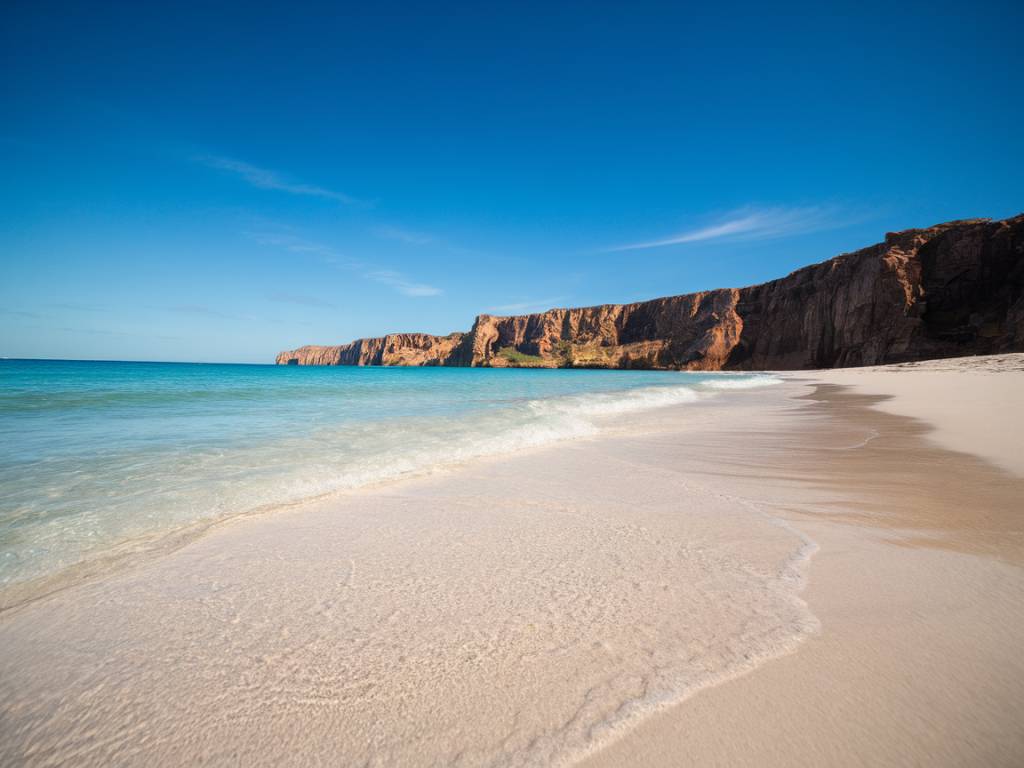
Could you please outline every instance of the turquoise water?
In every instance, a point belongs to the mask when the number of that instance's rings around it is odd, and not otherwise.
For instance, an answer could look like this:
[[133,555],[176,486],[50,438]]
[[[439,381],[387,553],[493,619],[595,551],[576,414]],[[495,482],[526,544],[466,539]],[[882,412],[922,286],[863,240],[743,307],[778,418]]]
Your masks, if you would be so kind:
[[148,540],[187,526],[437,468],[474,458],[597,433],[603,416],[695,400],[723,387],[743,387],[768,382],[767,377],[626,371],[327,367],[0,360],[0,588],[50,575],[133,541]]

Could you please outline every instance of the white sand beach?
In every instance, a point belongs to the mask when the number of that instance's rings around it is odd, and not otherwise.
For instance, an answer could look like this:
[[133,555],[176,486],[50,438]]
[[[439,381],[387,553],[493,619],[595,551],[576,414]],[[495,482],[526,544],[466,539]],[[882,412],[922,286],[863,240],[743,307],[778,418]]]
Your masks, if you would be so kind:
[[[819,387],[815,396],[830,425],[817,433],[818,449],[804,447],[793,468],[802,477],[813,474],[816,491],[776,511],[819,544],[804,597],[823,628],[794,654],[761,666],[749,675],[702,692],[669,711],[650,718],[587,765],[932,766],[1020,765],[1024,757],[1024,728],[1018,715],[1024,705],[1024,666],[1018,650],[1024,612],[1024,465],[1024,354],[793,374],[792,378]],[[860,430],[868,442],[840,445],[839,434],[847,429]]]
[[928,425],[926,438],[953,451],[971,454],[1015,474],[1024,476],[1024,405],[1022,401],[1024,357],[1010,354],[928,361],[895,365],[821,371],[814,373],[814,379],[851,388],[853,392],[886,397],[873,406],[880,410],[921,420]]
[[0,613],[0,763],[7,765],[552,765],[1019,765],[1024,759],[1024,662],[1018,650],[1024,625],[1024,480],[1019,473],[1024,354],[861,371],[790,374],[782,384],[610,420],[605,433],[499,459],[481,459],[445,473],[350,492],[310,505],[230,521],[177,549]]

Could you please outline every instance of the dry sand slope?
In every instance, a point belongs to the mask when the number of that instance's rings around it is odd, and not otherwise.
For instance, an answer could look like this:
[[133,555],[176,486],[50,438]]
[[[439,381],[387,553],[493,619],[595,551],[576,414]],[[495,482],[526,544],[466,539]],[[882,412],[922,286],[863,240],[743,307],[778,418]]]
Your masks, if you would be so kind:
[[[669,711],[649,719],[593,759],[588,765],[841,765],[1020,766],[1024,762],[1024,662],[1019,651],[1024,622],[1024,357],[1018,354],[794,375],[817,388],[811,400],[827,420],[790,454],[791,480],[810,485],[800,494],[785,493],[777,512],[820,544],[804,596],[823,630],[792,655],[765,665],[745,677],[705,691]],[[863,439],[843,445],[842,434],[863,434]],[[741,486],[760,493],[746,478]]]

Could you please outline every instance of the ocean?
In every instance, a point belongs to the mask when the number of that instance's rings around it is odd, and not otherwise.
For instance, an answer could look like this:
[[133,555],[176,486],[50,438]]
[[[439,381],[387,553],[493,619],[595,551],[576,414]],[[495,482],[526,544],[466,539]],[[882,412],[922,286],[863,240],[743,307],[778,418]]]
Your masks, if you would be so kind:
[[57,575],[68,569],[138,547],[153,547],[167,535],[233,516],[265,510],[361,486],[438,470],[478,457],[498,455],[548,443],[599,434],[604,417],[709,398],[718,389],[757,386],[777,381],[769,376],[642,371],[433,368],[377,368],[70,361],[0,360],[0,589]]

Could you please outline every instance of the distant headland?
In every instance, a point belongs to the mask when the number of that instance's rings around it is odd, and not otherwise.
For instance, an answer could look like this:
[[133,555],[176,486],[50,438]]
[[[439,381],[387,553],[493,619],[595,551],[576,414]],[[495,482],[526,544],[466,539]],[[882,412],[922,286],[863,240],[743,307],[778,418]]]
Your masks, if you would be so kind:
[[969,219],[887,234],[883,242],[797,270],[786,277],[746,288],[719,289],[628,304],[550,310],[540,313],[503,317],[479,314],[470,331],[441,336],[418,333],[399,333],[332,346],[305,346],[278,354],[278,365],[339,365],[630,368],[697,370],[792,370],[858,366],[1024,350],[1024,213],[1004,220]]

